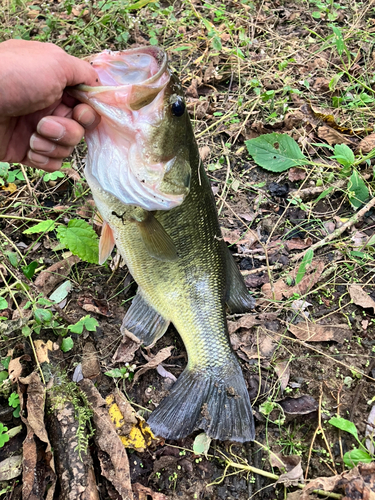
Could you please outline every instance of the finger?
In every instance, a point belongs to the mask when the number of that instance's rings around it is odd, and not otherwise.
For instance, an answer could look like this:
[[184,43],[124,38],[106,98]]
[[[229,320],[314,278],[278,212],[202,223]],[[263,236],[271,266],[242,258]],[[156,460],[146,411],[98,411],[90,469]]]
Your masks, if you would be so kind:
[[37,131],[39,135],[45,138],[56,142],[61,145],[68,146],[75,146],[80,142],[84,135],[84,128],[76,121],[70,118],[55,116],[49,116],[40,120],[37,126]]
[[69,156],[72,152],[74,148],[73,146],[64,146],[59,144],[55,141],[49,140],[37,134],[33,134],[30,139],[30,147],[32,151],[41,155],[51,158],[65,158]]
[[90,106],[86,104],[82,103],[74,107],[72,117],[74,119],[78,122],[87,130],[93,130],[99,123],[101,119],[100,115]]
[[89,85],[93,86],[98,85],[98,75],[96,72],[88,62],[77,58],[73,56],[68,56],[70,60],[68,65],[64,65],[65,73],[67,78],[66,82],[66,86],[72,86],[83,83]]
[[38,155],[30,150],[29,150],[28,154],[22,162],[24,164],[32,167],[41,169],[47,172],[51,172],[59,170],[61,168],[63,159],[61,158],[56,159],[47,157],[42,155]]

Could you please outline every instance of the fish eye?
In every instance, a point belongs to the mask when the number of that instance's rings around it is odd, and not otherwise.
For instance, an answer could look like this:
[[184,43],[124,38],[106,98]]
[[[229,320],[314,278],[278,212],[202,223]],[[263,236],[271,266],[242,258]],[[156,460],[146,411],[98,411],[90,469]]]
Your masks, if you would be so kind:
[[183,97],[177,96],[175,102],[174,101],[171,105],[171,111],[174,116],[179,117],[183,115],[185,111],[185,104],[182,98]]

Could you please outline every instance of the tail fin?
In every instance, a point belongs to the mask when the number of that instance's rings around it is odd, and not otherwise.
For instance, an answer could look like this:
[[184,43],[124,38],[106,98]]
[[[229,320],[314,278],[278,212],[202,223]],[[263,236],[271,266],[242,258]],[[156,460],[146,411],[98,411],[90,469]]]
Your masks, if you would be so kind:
[[241,369],[236,359],[232,358],[225,367],[217,367],[205,369],[194,369],[187,367],[172,388],[169,394],[152,413],[148,422],[154,434],[169,439],[180,439],[189,435],[195,430],[200,429],[204,430],[208,436],[214,439],[235,441],[239,442],[252,441],[255,436],[254,422],[248,393]]

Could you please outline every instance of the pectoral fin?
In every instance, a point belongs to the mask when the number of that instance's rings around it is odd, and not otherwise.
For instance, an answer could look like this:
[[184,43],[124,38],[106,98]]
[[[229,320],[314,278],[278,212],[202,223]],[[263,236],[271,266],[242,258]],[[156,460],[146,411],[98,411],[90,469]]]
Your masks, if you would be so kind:
[[108,224],[105,220],[103,223],[102,230],[99,242],[99,263],[100,265],[104,263],[110,255],[115,245],[115,241],[114,236],[112,230]]
[[132,333],[137,337],[146,345],[150,345],[154,343],[164,334],[168,327],[170,322],[162,317],[153,307],[148,304],[146,300],[142,297],[142,293],[139,288],[137,294],[134,299],[124,318],[121,329],[121,333],[126,329]]
[[140,232],[142,240],[147,250],[152,257],[162,261],[172,261],[177,259],[178,257],[176,248],[172,240],[158,220],[154,216],[151,212],[142,222],[136,222]]

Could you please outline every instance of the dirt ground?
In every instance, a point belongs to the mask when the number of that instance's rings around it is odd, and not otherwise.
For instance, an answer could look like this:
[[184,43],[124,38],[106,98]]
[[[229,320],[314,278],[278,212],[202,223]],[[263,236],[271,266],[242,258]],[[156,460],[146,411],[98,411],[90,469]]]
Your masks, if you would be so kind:
[[[141,0],[133,5],[123,1],[77,2],[70,0],[49,2],[8,0],[0,6],[1,41],[14,37],[53,42],[79,57],[108,48],[114,50],[149,44],[163,46],[182,83],[198,143],[215,196],[223,235],[257,304],[253,313],[227,316],[231,343],[241,362],[256,420],[256,441],[242,445],[212,441],[206,453],[197,451],[195,439],[199,431],[183,440],[166,442],[147,437],[143,422],[166,394],[187,364],[186,348],[173,327],[149,350],[121,337],[120,326],[137,288],[126,268],[115,255],[103,266],[77,258],[58,239],[57,229],[25,234],[26,230],[47,219],[66,225],[73,219],[83,220],[99,234],[101,229],[83,173],[86,146],[82,143],[68,160],[62,177],[44,177],[44,173],[18,165],[2,166],[0,198],[1,276],[0,309],[0,497],[6,499],[68,498],[133,499],[310,499],[319,493],[331,498],[370,498],[375,495],[372,444],[375,368],[374,207],[374,163],[372,159],[375,92],[375,2],[323,1],[238,1],[206,2],[198,0],[154,3]],[[294,139],[310,163],[275,173],[258,165],[244,142],[271,133],[285,134]],[[104,446],[102,436],[111,426],[105,399],[118,389],[132,402],[136,417],[117,393],[115,397],[123,418]],[[120,450],[118,436],[128,436],[122,423],[142,429],[140,441]],[[68,290],[57,307],[45,299],[65,282]],[[340,163],[335,146],[345,144],[354,154],[349,164]],[[350,469],[344,455],[352,449],[360,450]],[[355,425],[337,428],[330,420],[335,417]],[[134,374],[145,364],[152,366],[133,381]],[[362,180],[355,186],[354,174]],[[128,456],[128,471],[122,468]],[[312,486],[302,491],[304,482]]]

